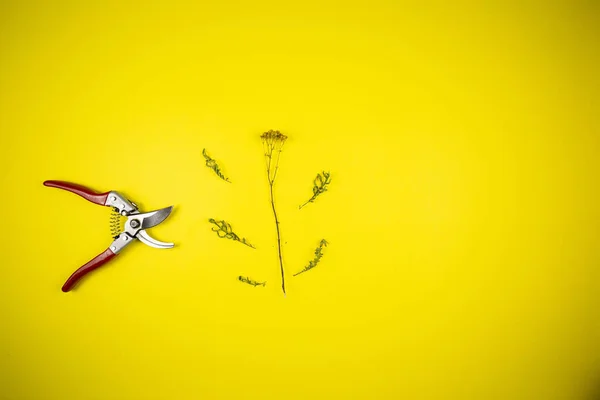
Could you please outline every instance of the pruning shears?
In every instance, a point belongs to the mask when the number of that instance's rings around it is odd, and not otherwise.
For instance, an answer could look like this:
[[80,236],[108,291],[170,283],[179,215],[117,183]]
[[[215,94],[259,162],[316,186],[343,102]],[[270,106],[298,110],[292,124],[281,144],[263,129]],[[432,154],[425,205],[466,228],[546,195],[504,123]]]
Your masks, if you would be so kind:
[[175,247],[173,243],[164,243],[149,236],[146,230],[163,222],[171,213],[173,206],[145,213],[139,211],[137,205],[115,190],[103,193],[99,193],[84,186],[77,184],[61,181],[49,180],[42,183],[46,186],[70,191],[97,205],[111,207],[122,216],[127,217],[123,230],[115,234],[113,243],[103,252],[75,271],[67,280],[62,288],[63,293],[70,291],[77,282],[87,274],[105,264],[116,256],[124,248],[137,239],[151,247],[162,249]]

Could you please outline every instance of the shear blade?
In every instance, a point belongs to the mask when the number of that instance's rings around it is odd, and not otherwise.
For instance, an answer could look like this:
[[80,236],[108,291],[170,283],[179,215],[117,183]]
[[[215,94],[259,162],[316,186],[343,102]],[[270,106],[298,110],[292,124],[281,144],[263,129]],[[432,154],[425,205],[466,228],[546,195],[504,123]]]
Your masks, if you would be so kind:
[[142,218],[141,225],[142,229],[147,229],[155,226],[159,224],[165,220],[170,214],[172,210],[173,206],[171,206],[162,209],[146,213],[140,214],[135,215],[135,218]]
[[155,239],[148,235],[146,231],[142,230],[138,232],[137,237],[141,242],[151,247],[162,249],[169,248],[173,248],[175,244],[171,243],[167,243],[159,241]]

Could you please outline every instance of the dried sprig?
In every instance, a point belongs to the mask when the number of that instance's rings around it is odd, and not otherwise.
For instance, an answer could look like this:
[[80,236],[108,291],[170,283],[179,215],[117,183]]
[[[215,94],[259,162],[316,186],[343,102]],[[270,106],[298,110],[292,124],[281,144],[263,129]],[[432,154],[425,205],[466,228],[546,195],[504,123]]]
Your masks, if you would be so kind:
[[321,194],[327,191],[327,187],[331,182],[331,176],[329,172],[322,171],[324,172],[317,174],[317,175],[313,182],[313,196],[305,203],[300,206],[299,205],[299,209],[303,208],[306,205],[315,201],[316,198]]
[[296,276],[307,271],[308,271],[313,268],[316,267],[323,255],[322,251],[324,247],[327,247],[328,243],[324,238],[320,242],[318,247],[316,248],[314,253],[315,255],[314,259],[310,261],[308,265],[304,267],[305,268],[292,276]]
[[218,221],[212,218],[208,220],[208,221],[216,226],[210,229],[215,233],[221,238],[231,239],[232,240],[237,241],[255,249],[255,246],[249,243],[245,238],[241,238],[235,233],[234,233],[230,224],[223,220]]
[[206,151],[206,149],[203,149],[202,153],[204,157],[206,160],[206,166],[213,170],[217,176],[218,176],[225,181],[231,183],[228,178],[223,175],[216,161],[209,156]]
[[279,224],[275,204],[273,190],[274,185],[278,170],[279,157],[285,143],[287,136],[276,130],[270,130],[263,133],[261,136],[266,164],[266,169],[270,191],[270,201],[275,220],[277,234],[278,252],[282,283],[282,289],[285,296],[285,278],[282,258],[281,239]]
[[238,279],[240,281],[246,283],[255,287],[260,286],[266,286],[266,281],[264,282],[260,282],[253,280],[248,277],[239,276]]

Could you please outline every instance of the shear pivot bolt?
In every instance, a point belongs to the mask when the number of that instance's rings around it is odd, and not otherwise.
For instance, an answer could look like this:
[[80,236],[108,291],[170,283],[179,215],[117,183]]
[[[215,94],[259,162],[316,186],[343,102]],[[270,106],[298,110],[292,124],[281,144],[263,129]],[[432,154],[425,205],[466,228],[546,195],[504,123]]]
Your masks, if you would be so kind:
[[140,226],[140,222],[138,220],[134,219],[130,222],[131,227],[135,229],[139,227]]

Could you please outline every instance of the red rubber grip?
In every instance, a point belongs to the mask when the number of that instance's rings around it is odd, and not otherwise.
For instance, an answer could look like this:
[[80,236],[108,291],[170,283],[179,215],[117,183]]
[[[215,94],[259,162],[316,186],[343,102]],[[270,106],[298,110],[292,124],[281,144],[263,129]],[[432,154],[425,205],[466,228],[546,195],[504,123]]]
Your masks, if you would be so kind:
[[74,193],[80,196],[93,203],[104,206],[110,192],[100,193],[94,191],[86,187],[81,185],[63,181],[48,180],[43,183],[46,186],[66,190]]
[[81,267],[72,274],[65,283],[62,288],[62,292],[67,292],[71,290],[76,283],[83,277],[87,274],[103,265],[109,261],[117,255],[108,249],[97,256]]

